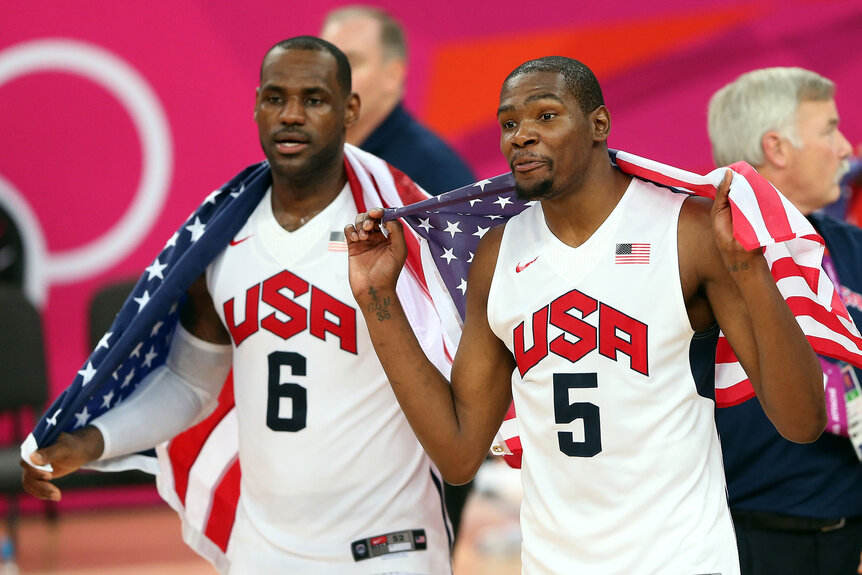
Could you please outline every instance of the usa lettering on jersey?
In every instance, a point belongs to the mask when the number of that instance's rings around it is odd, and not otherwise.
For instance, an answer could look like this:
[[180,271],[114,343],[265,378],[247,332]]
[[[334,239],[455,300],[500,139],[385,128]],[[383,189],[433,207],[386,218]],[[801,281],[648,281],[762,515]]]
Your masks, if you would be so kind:
[[[597,349],[599,354],[619,362],[619,352],[629,357],[631,370],[649,376],[648,353],[648,326],[634,318],[577,290],[573,289],[532,314],[530,326],[532,345],[528,350],[525,335],[525,321],[514,328],[515,358],[521,377],[551,353],[569,360],[574,363]],[[552,325],[565,332],[549,341],[548,325]],[[597,311],[597,326],[587,322],[588,318],[595,320]],[[577,341],[570,341],[565,335],[573,336]],[[573,310],[579,313],[580,318],[572,314]]]
[[[307,330],[313,336],[325,341],[327,332],[338,338],[341,350],[357,354],[357,324],[355,308],[341,301],[289,271],[285,270],[261,282],[253,285],[245,291],[244,319],[237,324],[235,298],[228,299],[223,305],[225,320],[235,346],[239,347],[242,342],[262,328],[286,340]],[[261,304],[269,306],[274,311],[259,321],[259,308]],[[310,292],[310,305],[307,309],[294,300]],[[277,312],[287,315],[287,320],[278,319]],[[285,295],[285,290],[293,294],[292,298]]]

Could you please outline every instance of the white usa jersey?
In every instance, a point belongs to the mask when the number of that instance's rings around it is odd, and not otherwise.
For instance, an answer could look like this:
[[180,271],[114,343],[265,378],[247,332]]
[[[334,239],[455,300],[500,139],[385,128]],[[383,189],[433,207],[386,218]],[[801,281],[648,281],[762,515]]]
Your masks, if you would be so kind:
[[561,242],[548,230],[539,202],[506,223],[487,304],[490,327],[515,356],[518,365],[511,380],[523,451],[522,474],[524,493],[521,513],[523,573],[531,575],[706,574],[739,574],[736,542],[726,500],[721,453],[714,422],[714,354],[718,331],[695,333],[690,326],[681,287],[677,248],[678,216],[686,196],[634,179],[609,217],[587,241],[575,249]]
[[347,252],[342,230],[357,210],[347,185],[337,199],[300,229],[289,233],[278,224],[271,208],[271,189],[230,244],[207,269],[207,284],[216,308],[232,339],[234,388],[242,474],[237,517],[227,551],[231,573],[363,574],[400,573],[451,574],[449,557],[450,539],[442,502],[442,481],[405,419],[381,367],[349,287]]

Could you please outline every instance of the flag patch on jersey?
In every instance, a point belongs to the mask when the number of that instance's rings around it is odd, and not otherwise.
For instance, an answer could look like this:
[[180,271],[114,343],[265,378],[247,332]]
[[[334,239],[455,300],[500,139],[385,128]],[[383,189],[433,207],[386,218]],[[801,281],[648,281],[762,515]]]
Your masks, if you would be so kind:
[[650,256],[650,243],[617,243],[615,253],[615,264],[648,264]]
[[333,231],[330,233],[330,237],[328,245],[328,251],[341,252],[347,252],[347,245],[345,236],[343,231]]

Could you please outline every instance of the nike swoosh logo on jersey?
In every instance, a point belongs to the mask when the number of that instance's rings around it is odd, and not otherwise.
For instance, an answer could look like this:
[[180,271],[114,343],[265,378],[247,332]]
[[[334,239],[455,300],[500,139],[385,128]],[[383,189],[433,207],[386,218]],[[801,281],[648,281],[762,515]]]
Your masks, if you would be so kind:
[[230,242],[230,246],[235,246],[245,241],[254,235],[255,234],[251,234],[239,240],[231,240]]
[[539,256],[535,256],[537,257],[523,265],[519,263],[517,264],[515,269],[516,273],[520,273],[521,272],[537,260]]

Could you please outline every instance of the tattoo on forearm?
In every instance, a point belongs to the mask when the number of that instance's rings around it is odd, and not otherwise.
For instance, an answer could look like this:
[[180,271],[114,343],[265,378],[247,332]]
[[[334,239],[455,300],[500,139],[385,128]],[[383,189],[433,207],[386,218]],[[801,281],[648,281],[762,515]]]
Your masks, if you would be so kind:
[[382,321],[390,319],[390,297],[385,297],[381,299],[378,298],[376,289],[372,287],[373,288],[369,288],[369,294],[372,296],[373,300],[368,306],[368,310],[375,313],[377,316],[378,321]]
[[727,266],[728,271],[732,273],[733,272],[744,271],[749,269],[749,265],[748,262],[743,262],[739,263],[734,263]]

